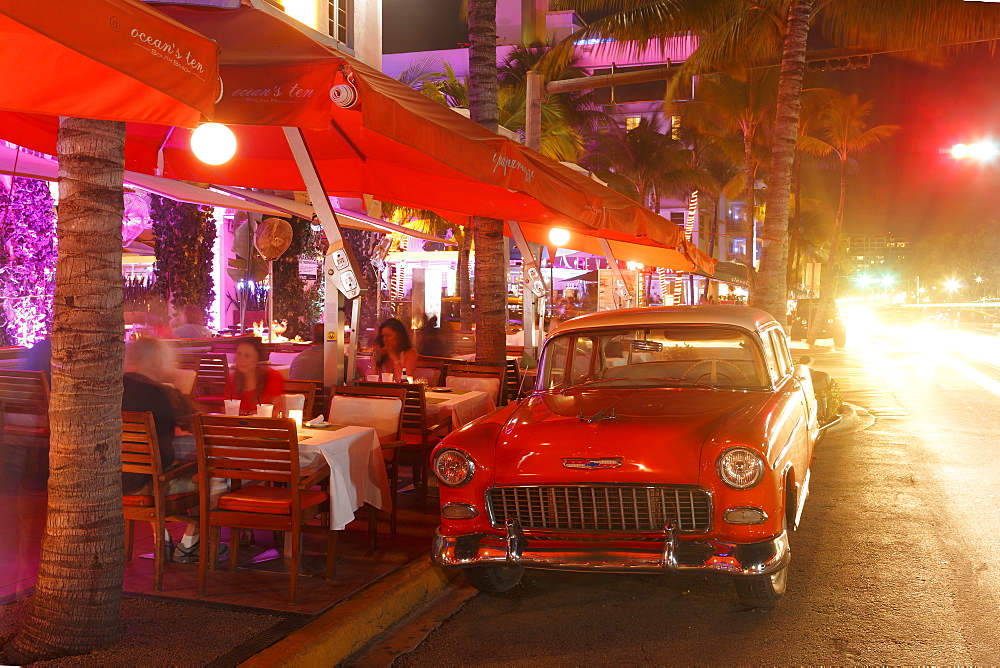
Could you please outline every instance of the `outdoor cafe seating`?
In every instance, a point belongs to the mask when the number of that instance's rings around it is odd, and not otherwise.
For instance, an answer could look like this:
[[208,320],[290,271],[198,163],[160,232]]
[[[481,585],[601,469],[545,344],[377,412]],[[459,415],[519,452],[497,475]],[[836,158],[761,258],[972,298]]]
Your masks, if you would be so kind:
[[198,506],[198,494],[194,491],[172,494],[167,493],[170,481],[186,476],[193,475],[196,470],[196,462],[187,462],[165,471],[162,465],[157,435],[151,412],[134,412],[122,411],[122,473],[146,474],[151,477],[148,493],[123,495],[122,501],[125,520],[125,560],[130,561],[133,556],[135,522],[143,521],[152,523],[154,544],[154,590],[161,592],[164,564],[170,558],[166,551],[170,548],[164,537],[166,522],[191,522],[197,520],[184,514],[187,510]]
[[[246,417],[196,414],[194,422],[198,464],[199,501],[202,541],[199,562],[198,593],[205,596],[209,564],[216,563],[222,527],[272,530],[290,533],[291,563],[289,601],[295,603],[302,549],[302,533],[307,532],[323,532],[327,538],[326,577],[333,577],[336,557],[336,532],[323,525],[308,525],[308,521],[322,514],[329,497],[328,492],[314,488],[329,477],[330,471],[326,461],[310,462],[316,465],[306,468],[301,467],[299,442],[295,422],[288,418]],[[222,495],[214,508],[210,507],[211,478],[230,480],[230,491]],[[235,571],[239,558],[239,540],[237,532],[231,531],[229,565],[230,571]]]
[[[401,437],[402,419],[406,398],[406,389],[396,385],[384,387],[336,386],[332,389],[332,395],[328,414],[330,423],[340,425],[368,426],[375,429],[388,472],[391,505],[389,511],[390,533],[395,534],[397,530],[399,473],[399,449],[406,444]],[[368,504],[369,516],[369,536],[372,549],[377,546],[377,510]]]

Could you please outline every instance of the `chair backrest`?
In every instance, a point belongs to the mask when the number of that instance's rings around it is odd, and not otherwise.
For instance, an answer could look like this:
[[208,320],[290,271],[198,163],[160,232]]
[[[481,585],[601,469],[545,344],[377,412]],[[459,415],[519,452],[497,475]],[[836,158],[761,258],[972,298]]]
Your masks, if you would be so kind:
[[210,478],[282,482],[297,490],[300,473],[298,440],[294,421],[288,418],[271,418],[210,415],[197,413],[194,420],[200,484],[206,495]]
[[426,416],[426,385],[421,383],[409,383],[405,384],[395,383],[386,383],[371,381],[360,381],[356,386],[367,388],[404,389],[405,395],[401,418],[401,432],[406,433],[422,433],[428,423]]
[[49,387],[47,375],[41,371],[23,371],[0,368],[0,424],[28,428],[48,428]]
[[505,374],[506,382],[504,404],[515,400],[520,396],[521,388],[521,383],[519,363],[519,358],[508,358],[506,363]]
[[153,491],[156,496],[160,483],[158,477],[162,471],[158,441],[152,412],[142,412],[122,411],[122,473],[135,473],[151,475],[153,479]]
[[463,363],[454,363],[447,366],[446,386],[458,389],[470,389],[484,391],[492,395],[496,404],[501,405],[505,386],[505,366],[492,366]]
[[419,356],[415,368],[411,371],[411,375],[415,378],[424,378],[430,386],[440,386],[443,381],[443,374],[445,366],[448,360],[443,358]]
[[452,355],[466,355],[475,353],[475,332],[467,330],[455,330],[450,333],[450,350]]
[[402,413],[406,398],[405,386],[387,383],[385,387],[372,387],[367,385],[333,386],[327,421],[331,423],[373,427],[378,434],[380,442],[395,441],[399,440],[402,427]]
[[200,355],[197,367],[196,392],[197,396],[214,395],[221,395],[225,392],[225,388],[229,378],[229,366],[227,356],[223,353],[208,353]]
[[322,381],[304,380],[286,380],[284,382],[286,394],[300,394],[304,396],[303,417],[306,420],[312,419],[318,415],[316,398],[319,396],[321,400],[318,405],[322,406],[322,399],[323,385]]

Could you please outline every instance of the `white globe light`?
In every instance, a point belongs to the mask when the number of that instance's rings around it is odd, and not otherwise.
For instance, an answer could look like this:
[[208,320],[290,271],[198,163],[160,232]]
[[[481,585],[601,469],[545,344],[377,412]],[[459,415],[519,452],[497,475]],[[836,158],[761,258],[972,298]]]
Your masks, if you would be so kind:
[[202,162],[212,165],[219,165],[225,163],[233,157],[236,151],[237,144],[235,135],[227,126],[216,123],[209,123],[199,126],[191,135],[191,147],[193,152]]
[[565,229],[556,227],[551,229],[549,233],[549,239],[552,244],[556,246],[563,246],[570,241],[570,232]]

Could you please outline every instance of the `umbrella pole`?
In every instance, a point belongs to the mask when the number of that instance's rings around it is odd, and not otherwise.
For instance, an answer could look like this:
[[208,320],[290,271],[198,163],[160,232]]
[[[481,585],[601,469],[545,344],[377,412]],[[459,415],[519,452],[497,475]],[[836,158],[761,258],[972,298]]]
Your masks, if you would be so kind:
[[619,299],[624,300],[627,306],[631,306],[633,297],[616,258],[608,240],[599,237],[599,240],[609,265],[613,272],[615,277],[615,291],[616,303],[619,303]]
[[267,329],[268,343],[273,343],[273,333],[272,329],[273,315],[274,278],[273,271],[273,260],[268,260],[268,277],[269,283],[267,301]]
[[353,377],[353,370],[347,375],[347,370],[342,368],[345,361],[342,352],[340,337],[343,333],[343,312],[338,308],[343,299],[357,299],[367,293],[368,287],[352,250],[345,244],[338,221],[317,168],[307,145],[301,128],[284,127],[283,131],[317,216],[322,224],[329,243],[328,253],[324,260],[324,271],[326,290],[324,314],[326,341],[324,349],[325,361],[324,385],[329,386],[341,383],[347,377]]

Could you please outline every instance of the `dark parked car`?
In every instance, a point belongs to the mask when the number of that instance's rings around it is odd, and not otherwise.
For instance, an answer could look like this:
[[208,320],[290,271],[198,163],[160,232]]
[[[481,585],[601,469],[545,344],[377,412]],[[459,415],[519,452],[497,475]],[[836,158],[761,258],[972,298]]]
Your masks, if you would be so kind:
[[[820,299],[810,298],[796,300],[797,301],[790,320],[790,335],[793,340],[804,340],[807,336],[809,326],[815,317],[819,308]],[[834,346],[840,348],[846,344],[846,331],[839,312],[835,306],[831,305],[818,332],[817,338],[822,339],[833,338]]]

